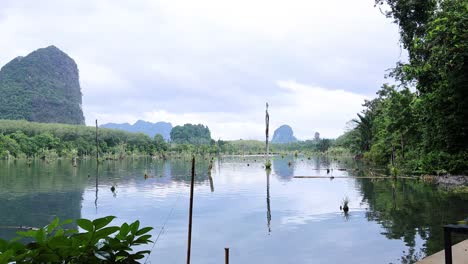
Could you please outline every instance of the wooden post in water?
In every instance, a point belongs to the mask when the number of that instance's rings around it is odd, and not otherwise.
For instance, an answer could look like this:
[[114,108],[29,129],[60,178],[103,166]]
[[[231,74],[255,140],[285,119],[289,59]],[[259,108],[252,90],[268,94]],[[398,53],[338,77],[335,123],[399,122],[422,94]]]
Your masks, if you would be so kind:
[[98,122],[97,118],[95,122],[96,124],[96,132],[95,136],[96,146],[96,160],[98,166],[99,164],[99,152],[98,137]]
[[229,248],[225,248],[225,264],[229,264]]
[[98,182],[99,164],[99,151],[98,134],[98,121],[96,118],[96,132],[95,136],[96,146],[96,175],[95,192],[95,202],[96,212],[97,210],[98,192]]
[[447,264],[452,264],[452,247],[451,234],[450,230],[446,225],[444,228],[444,244],[445,262]]
[[194,189],[195,169],[195,158],[196,157],[192,156],[192,169],[191,176],[190,195],[189,214],[188,236],[187,256],[187,264],[190,264],[191,250],[191,243],[192,229],[192,225],[193,205],[193,197]]

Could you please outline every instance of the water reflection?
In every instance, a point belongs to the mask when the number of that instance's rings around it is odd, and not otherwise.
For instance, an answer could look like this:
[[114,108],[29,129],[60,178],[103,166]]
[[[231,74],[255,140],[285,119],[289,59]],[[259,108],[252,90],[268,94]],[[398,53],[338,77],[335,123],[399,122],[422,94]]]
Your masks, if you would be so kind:
[[273,160],[273,169],[276,176],[277,174],[278,179],[285,181],[289,181],[293,178],[294,174],[294,171],[293,158],[292,156],[288,156],[283,158],[281,157],[275,157]]
[[[334,168],[334,176],[365,175],[364,170],[353,170],[360,165],[346,159],[336,160],[325,157],[298,158],[288,156],[273,158],[273,171],[262,169],[263,159],[254,157],[223,157],[215,161],[212,172],[208,173],[209,160],[197,159],[194,210],[194,243],[193,260],[199,263],[217,263],[223,259],[222,248],[229,246],[239,263],[257,262],[262,263],[387,263],[391,262],[410,263],[423,256],[441,250],[443,246],[442,225],[462,219],[468,215],[468,196],[437,191],[430,186],[411,180],[380,180],[344,178],[326,179],[294,179],[294,175],[307,175],[328,176],[325,169]],[[30,166],[25,163],[0,161],[0,237],[14,237],[14,230],[1,228],[8,225],[43,226],[56,216],[63,218],[94,218],[106,215],[116,215],[119,222],[139,220],[145,225],[150,225],[159,231],[164,224],[164,234],[159,240],[150,258],[152,262],[179,263],[184,261],[190,170],[190,159],[180,159],[172,160],[129,159],[121,161],[106,161],[97,168],[95,160],[80,160],[74,169],[70,161],[59,161],[49,164],[34,160]],[[344,214],[338,208],[344,196],[350,197],[350,213]],[[117,186],[118,195],[114,197],[110,186]],[[345,167],[348,171],[341,171],[336,169]],[[265,233],[265,210],[267,229]]]
[[266,199],[267,205],[267,225],[268,233],[272,232],[271,231],[271,216],[270,197],[270,177],[271,169],[266,169],[266,179],[267,195]]

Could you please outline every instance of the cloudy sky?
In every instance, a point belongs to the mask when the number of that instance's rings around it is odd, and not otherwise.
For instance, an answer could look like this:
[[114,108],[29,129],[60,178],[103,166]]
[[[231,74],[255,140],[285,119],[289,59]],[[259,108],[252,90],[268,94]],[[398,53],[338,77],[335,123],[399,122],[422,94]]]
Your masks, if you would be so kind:
[[228,0],[0,0],[0,66],[17,56],[26,55],[38,48],[54,45],[69,54],[78,63],[83,97],[83,108],[87,124],[92,124],[96,118],[101,122],[134,122],[139,119],[150,121],[168,121],[175,125],[187,123],[203,123],[210,127],[214,139],[262,139],[264,132],[264,103],[269,101],[271,127],[275,128],[282,124],[289,124],[299,139],[313,138],[314,131],[319,131],[323,137],[336,137],[344,131],[347,122],[360,110],[363,99],[372,97],[384,81],[384,73],[403,57],[398,41],[398,29],[374,7],[374,0]]

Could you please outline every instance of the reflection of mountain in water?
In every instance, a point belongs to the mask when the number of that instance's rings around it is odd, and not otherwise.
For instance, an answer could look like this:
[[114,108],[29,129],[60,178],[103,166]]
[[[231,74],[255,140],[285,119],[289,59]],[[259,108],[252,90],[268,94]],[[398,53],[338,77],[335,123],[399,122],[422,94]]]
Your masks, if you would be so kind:
[[[285,181],[289,181],[293,178],[294,174],[294,167],[293,163],[294,161],[292,157],[283,157],[285,158],[279,157],[277,157],[273,159],[273,169],[275,174],[277,175],[278,179]],[[289,162],[291,162],[291,166],[290,167]]]
[[18,226],[37,227],[41,227],[47,225],[56,217],[62,220],[69,219],[76,219],[81,218],[81,204],[83,191],[72,191],[67,193],[59,192],[37,193],[28,194],[21,196],[17,196],[9,198],[0,196],[0,211],[2,215],[0,218],[0,238],[13,238],[18,230],[6,227]]
[[59,163],[56,165],[47,165],[43,162],[39,161],[34,162],[30,167],[20,160],[14,163],[2,162],[0,168],[0,237],[9,239],[16,236],[17,229],[10,228],[16,226],[39,227],[44,226],[56,217],[58,217],[62,220],[69,219],[76,219],[81,217],[81,203],[86,181],[83,178],[76,175],[76,168],[71,167],[71,162],[65,164]]

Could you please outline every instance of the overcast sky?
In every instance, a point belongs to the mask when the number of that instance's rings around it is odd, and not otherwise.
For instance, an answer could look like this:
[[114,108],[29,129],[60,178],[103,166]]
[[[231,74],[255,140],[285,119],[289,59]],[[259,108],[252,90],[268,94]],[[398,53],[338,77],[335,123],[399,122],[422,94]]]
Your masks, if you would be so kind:
[[24,56],[38,48],[54,45],[70,55],[78,64],[83,97],[83,108],[87,124],[92,124],[96,118],[101,122],[134,122],[139,119],[150,121],[167,121],[175,125],[187,123],[201,123],[209,126],[215,139],[260,139],[264,137],[264,108],[267,101],[270,105],[270,119],[272,130],[283,124],[289,124],[299,139],[313,138],[314,132],[319,131],[323,137],[335,137],[343,133],[347,122],[359,111],[364,98],[372,98],[379,87],[385,82],[384,75],[403,56],[398,41],[398,29],[374,7],[374,0],[235,0],[229,1],[214,0],[0,0],[0,66],[17,56]]

